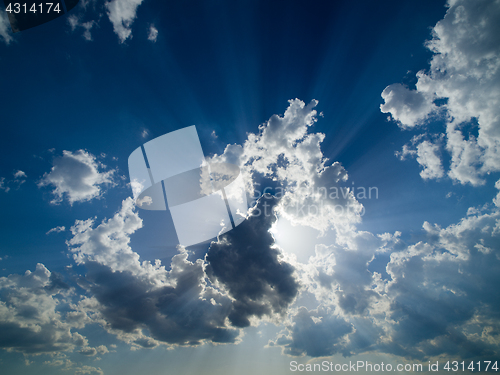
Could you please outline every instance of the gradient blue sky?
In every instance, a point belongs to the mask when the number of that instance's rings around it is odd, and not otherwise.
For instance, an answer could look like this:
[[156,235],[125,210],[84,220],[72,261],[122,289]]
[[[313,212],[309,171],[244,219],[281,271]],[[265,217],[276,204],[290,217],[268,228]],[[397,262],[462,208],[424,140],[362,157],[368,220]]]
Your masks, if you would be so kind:
[[[289,374],[291,361],[316,363],[326,360],[339,364],[351,360],[422,363],[439,360],[499,360],[498,308],[499,230],[500,113],[499,1],[235,1],[82,0],[70,13],[46,24],[12,35],[3,8],[0,20],[0,86],[3,92],[0,146],[0,367],[5,374],[135,374],[139,371],[150,374]],[[207,159],[238,163],[255,189],[282,186],[290,191],[289,203],[303,199],[292,184],[304,182],[313,187],[377,187],[378,197],[348,199],[352,204],[365,207],[362,215],[338,216],[330,211],[318,218],[287,215],[284,201],[277,203],[277,217],[254,217],[213,245],[207,243],[185,250],[179,247],[169,214],[137,210],[131,202],[127,159],[131,152],[150,139],[195,124]],[[284,166],[284,178],[265,171]],[[325,139],[307,148],[306,143],[323,133]],[[158,259],[165,268],[147,268]],[[256,292],[245,277],[252,277]]]

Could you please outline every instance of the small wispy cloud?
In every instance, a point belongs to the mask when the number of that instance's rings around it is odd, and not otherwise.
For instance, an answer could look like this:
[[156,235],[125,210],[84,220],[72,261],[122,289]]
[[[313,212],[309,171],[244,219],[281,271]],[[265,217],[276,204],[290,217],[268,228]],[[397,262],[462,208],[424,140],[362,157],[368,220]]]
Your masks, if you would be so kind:
[[6,12],[0,12],[0,40],[2,40],[5,44],[9,44],[13,41],[13,37],[10,31],[10,25],[8,17]]
[[17,171],[13,173],[14,179],[12,180],[7,180],[6,178],[2,177],[0,179],[0,190],[4,190],[5,192],[9,192],[13,186],[15,189],[19,189],[20,186],[26,182],[27,177],[26,173],[20,170],[17,170]]
[[96,21],[92,20],[85,22],[80,22],[80,18],[78,16],[74,15],[70,15],[68,18],[68,23],[71,27],[71,31],[75,31],[78,28],[83,28],[84,30],[83,35],[84,39],[88,41],[92,41],[91,28],[92,30],[93,26],[97,25]]
[[62,232],[66,230],[65,226],[57,226],[57,227],[50,229],[47,233],[46,231],[46,235],[50,234],[51,233],[57,233]]
[[158,31],[152,23],[149,28],[148,39],[149,40],[153,42],[153,43],[156,42],[158,34]]

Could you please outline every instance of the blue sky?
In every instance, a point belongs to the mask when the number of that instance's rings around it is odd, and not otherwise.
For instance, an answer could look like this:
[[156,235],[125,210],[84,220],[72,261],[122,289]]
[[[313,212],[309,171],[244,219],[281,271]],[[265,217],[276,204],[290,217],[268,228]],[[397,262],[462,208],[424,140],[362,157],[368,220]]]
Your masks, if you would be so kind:
[[[5,374],[81,374],[146,373],[289,374],[291,360],[299,364],[367,360],[373,363],[414,363],[497,360],[499,351],[498,280],[499,263],[500,79],[499,1],[271,1],[265,2],[116,0],[108,1],[86,0],[63,17],[13,35],[3,9],[0,20],[0,84],[3,90],[0,150],[0,367]],[[248,196],[258,196],[268,186],[276,197],[262,197],[254,206],[273,205],[274,215],[250,215],[239,227],[209,242],[186,248],[179,245],[169,212],[150,212],[134,207],[128,172],[128,156],[146,141],[195,124],[207,161],[236,163],[247,183]],[[314,192],[350,188],[352,195],[326,198]],[[367,197],[359,193],[370,188],[378,194]]]

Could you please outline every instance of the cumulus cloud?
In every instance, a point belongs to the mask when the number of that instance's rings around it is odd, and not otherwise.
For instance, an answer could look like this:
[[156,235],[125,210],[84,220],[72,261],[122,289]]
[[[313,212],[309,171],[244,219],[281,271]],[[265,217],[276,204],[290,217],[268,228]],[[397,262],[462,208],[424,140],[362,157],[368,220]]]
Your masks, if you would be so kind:
[[290,328],[290,336],[281,335],[273,344],[284,346],[284,353],[295,356],[307,355],[313,357],[329,356],[341,352],[345,352],[345,343],[343,340],[347,335],[353,331],[353,326],[343,319],[322,308],[315,310],[309,311],[304,307],[300,307],[297,313],[293,318],[293,322]]
[[443,177],[444,172],[439,154],[439,146],[428,141],[424,141],[417,146],[417,162],[425,168],[420,172],[420,176],[424,179],[428,179],[439,178]]
[[[327,210],[314,217],[286,211],[291,201],[298,201],[309,207],[325,198],[314,194],[314,188],[330,186],[339,187],[348,175],[339,163],[327,163],[320,148],[323,135],[308,132],[315,120],[315,101],[307,105],[295,99],[283,116],[274,116],[261,126],[259,134],[250,134],[243,146],[231,145],[215,160],[232,162],[240,166],[252,192],[258,186],[256,181],[271,181],[285,188],[281,197],[262,196],[250,210],[245,221],[210,244],[204,259],[190,260],[188,251],[181,246],[167,267],[160,262],[141,261],[138,250],[131,247],[131,238],[143,225],[131,198],[125,199],[115,215],[98,223],[95,218],[75,221],[67,244],[75,262],[86,268],[85,275],[78,278],[78,285],[86,291],[76,302],[63,301],[72,291],[58,275],[39,265],[35,272],[0,278],[0,324],[5,335],[0,341],[1,347],[26,353],[73,351],[89,357],[107,353],[108,347],[90,342],[75,331],[89,324],[99,324],[108,332],[135,348],[153,348],[157,346],[195,346],[204,344],[238,343],[245,327],[264,321],[282,324],[282,330],[269,345],[281,347],[286,355],[317,357],[339,354],[349,356],[364,353],[384,353],[422,361],[441,355],[462,360],[495,357],[500,353],[500,295],[496,287],[500,281],[500,193],[486,206],[469,209],[467,217],[445,228],[424,222],[420,243],[407,244],[401,240],[401,232],[377,235],[354,228],[359,213],[349,217]],[[333,232],[327,243],[317,245],[307,263],[301,263],[278,247],[270,231],[278,217],[292,217],[296,222]],[[441,137],[422,135],[413,138],[411,147],[401,155],[416,157],[428,179],[444,175],[439,158]],[[327,199],[339,205],[359,204],[348,190],[346,195]],[[93,169],[80,160],[84,170],[100,173],[94,157],[80,154],[80,158],[95,163]],[[82,373],[100,370],[69,364],[71,368]],[[53,176],[64,175],[57,167],[65,163],[54,161]],[[374,266],[375,260],[385,265],[383,270]],[[75,159],[75,152],[61,156]],[[47,233],[60,231],[62,227],[55,227]],[[16,178],[23,178],[23,173],[15,172]]]
[[171,272],[163,272],[168,281],[159,285],[152,280],[144,277],[134,276],[130,271],[120,271],[112,272],[109,268],[96,264],[87,263],[89,290],[96,302],[92,309],[98,313],[104,327],[119,338],[133,345],[143,347],[154,347],[161,343],[185,345],[198,345],[205,341],[217,343],[235,342],[240,331],[225,326],[225,321],[231,300],[205,285],[202,261],[192,262],[187,261],[187,253],[181,253],[173,258]]
[[101,345],[96,348],[88,346],[84,347],[80,350],[79,349],[79,353],[84,355],[87,356],[94,356],[98,354],[98,353],[102,355],[108,353],[109,353],[109,351],[105,345]]
[[142,221],[134,210],[133,200],[129,198],[123,202],[122,207],[114,216],[95,227],[93,220],[77,221],[72,228],[73,237],[68,243],[77,263],[86,265],[88,271],[84,286],[92,296],[81,309],[88,315],[95,315],[97,320],[110,332],[134,346],[146,347],[154,347],[160,344],[198,345],[206,341],[220,343],[235,342],[239,334],[238,330],[226,326],[226,319],[231,307],[231,300],[208,284],[204,269],[204,261],[200,259],[195,262],[188,261],[188,252],[180,247],[179,254],[173,257],[170,272],[158,261],[153,264],[145,261],[141,263],[138,254],[129,247],[130,235],[142,227]]
[[[77,221],[71,229],[73,236],[68,245],[77,263],[85,265],[88,271],[82,286],[91,296],[76,309],[93,318],[111,333],[134,346],[154,347],[160,344],[175,345],[198,345],[204,342],[225,343],[237,342],[240,327],[247,327],[252,319],[283,317],[298,292],[298,284],[293,276],[294,268],[284,261],[269,231],[276,218],[272,211],[279,201],[272,197],[263,197],[254,208],[253,215],[233,230],[222,235],[211,245],[206,257],[192,262],[188,260],[188,252],[180,246],[179,254],[173,257],[169,272],[158,260],[153,264],[146,261],[140,262],[140,256],[129,247],[130,236],[142,227],[142,221],[136,212],[131,198],[123,201],[122,207],[112,218],[105,220],[96,226],[93,219]],[[82,354],[94,355],[94,350],[89,347],[81,348]]]
[[[367,232],[353,232],[344,245],[319,245],[309,264],[298,267],[299,278],[306,290],[314,295],[319,305],[315,310],[298,305],[296,312],[290,315],[287,327],[272,344],[282,346],[284,353],[291,355],[325,356],[340,353],[346,356],[374,351],[382,352],[422,361],[441,355],[464,360],[499,356],[500,348],[500,304],[500,294],[496,287],[500,281],[500,212],[497,206],[489,204],[479,209],[471,208],[465,218],[445,228],[425,222],[422,227],[426,240],[408,246],[399,239],[400,233],[375,236]],[[369,268],[377,254],[391,253],[386,268],[387,278]]]
[[298,284],[293,275],[294,268],[283,260],[279,249],[275,247],[274,239],[269,230],[276,220],[273,209],[279,201],[270,196],[262,196],[249,218],[234,229],[219,237],[218,241],[212,243],[206,257],[208,263],[207,270],[208,276],[226,289],[231,297],[234,298],[228,318],[233,325],[239,327],[245,327],[250,325],[250,318],[254,316],[260,318],[265,315],[272,317],[275,314],[282,317],[290,304],[298,293]]
[[82,220],[77,220],[71,230],[73,236],[68,242],[70,249],[74,254],[74,259],[78,265],[89,261],[98,263],[108,267],[113,271],[119,271],[128,270],[136,274],[144,272],[139,262],[139,255],[129,247],[130,235],[142,227],[142,220],[135,210],[132,198],[128,198],[122,202],[122,207],[112,218],[105,220],[94,229],[94,219]]
[[[381,105],[382,112],[389,113],[403,128],[412,128],[424,123],[429,116],[440,116],[446,123],[446,148],[452,161],[447,176],[458,182],[475,186],[485,184],[484,175],[500,170],[500,96],[500,3],[495,0],[457,0],[448,2],[448,9],[444,19],[438,22],[433,29],[432,38],[426,45],[434,54],[431,61],[429,70],[417,72],[416,90],[412,90],[399,84],[392,84],[381,93],[385,103]],[[465,126],[477,127],[477,137],[464,134]],[[430,178],[437,173],[435,168],[423,173],[423,178]],[[434,104],[437,98],[445,103],[439,106]]]
[[[87,293],[75,302],[65,302],[59,297],[72,292],[61,278],[39,264],[35,272],[0,278],[0,324],[7,335],[0,342],[3,347],[27,353],[74,351],[91,358],[108,352],[107,346],[92,344],[74,330],[96,323],[133,348],[153,348],[159,345],[166,346],[238,343],[243,328],[264,320],[284,325],[271,345],[282,347],[286,355],[318,357],[339,354],[347,356],[363,353],[386,353],[416,360],[426,360],[440,355],[463,360],[498,356],[500,347],[500,295],[497,286],[500,281],[500,193],[486,206],[470,209],[465,219],[443,228],[425,221],[420,242],[409,245],[402,241],[400,232],[377,235],[354,229],[359,213],[348,217],[326,209],[315,217],[287,211],[290,202],[297,201],[310,206],[322,200],[311,187],[339,187],[348,175],[339,163],[327,163],[320,148],[323,135],[308,132],[315,120],[315,101],[307,105],[295,99],[283,116],[274,116],[260,127],[260,134],[250,134],[243,146],[231,145],[213,160],[231,162],[240,166],[253,193],[258,181],[272,181],[286,188],[281,198],[263,195],[249,211],[247,219],[236,228],[220,236],[210,246],[204,259],[190,260],[188,251],[181,246],[167,267],[160,262],[141,261],[138,251],[130,246],[131,238],[143,225],[131,198],[125,199],[115,215],[98,223],[95,218],[75,221],[67,244],[75,262],[86,267],[85,276],[78,277],[78,284]],[[270,230],[279,216],[291,217],[298,223],[333,232],[329,243],[316,245],[314,254],[305,265],[277,246]],[[430,141],[423,136],[416,136],[404,156],[415,156],[429,178],[437,178],[444,173],[439,162],[439,136]],[[98,174],[98,165],[90,154],[64,154],[45,177],[64,175],[63,159]],[[359,204],[348,190],[345,196],[330,198],[336,205]],[[387,266],[374,271],[375,260]],[[83,160],[94,162],[93,170]],[[64,314],[60,306],[67,303]]]
[[63,151],[63,155],[53,159],[53,166],[50,172],[44,174],[39,184],[40,187],[45,186],[50,186],[54,187],[52,193],[56,196],[50,203],[55,204],[61,203],[65,197],[71,205],[75,202],[83,202],[102,196],[102,185],[107,184],[113,184],[113,178],[114,170],[104,171],[99,170],[105,168],[105,166],[97,162],[95,156],[88,152],[83,150],[79,150],[73,153],[69,151]]
[[289,100],[289,105],[283,116],[275,115],[259,127],[260,132],[256,134],[250,133],[243,145],[228,145],[222,155],[215,155],[211,161],[232,163],[239,166],[247,182],[251,185],[247,188],[254,197],[258,186],[252,183],[263,177],[263,183],[276,182],[282,189],[281,199],[278,208],[279,214],[285,217],[293,223],[312,227],[323,232],[333,227],[340,232],[346,231],[353,224],[359,221],[363,207],[355,198],[351,191],[341,188],[348,178],[347,173],[339,162],[329,163],[321,151],[321,144],[324,139],[325,134],[308,132],[317,120],[315,107],[319,103],[314,99],[307,105],[299,99]]
[[389,243],[398,240],[390,235],[384,240],[368,232],[356,232],[351,235],[349,240],[343,245],[316,245],[315,254],[311,259],[305,276],[309,279],[307,283],[309,291],[315,295],[318,300],[327,305],[338,306],[343,314],[364,314],[371,302],[375,300],[378,296],[372,288],[376,278],[373,273],[368,271],[368,265],[374,258],[376,252]]
[[[85,265],[88,271],[83,285],[91,296],[79,309],[87,316],[91,316],[110,332],[134,346],[154,347],[160,344],[181,345],[198,345],[204,342],[226,343],[235,342],[239,334],[238,328],[248,326],[252,317],[259,318],[266,316],[272,318],[283,316],[298,292],[298,284],[293,276],[294,269],[282,259],[269,230],[276,219],[272,210],[278,200],[271,197],[263,197],[253,211],[262,211],[262,215],[253,215],[235,229],[220,236],[217,242],[212,243],[205,259],[190,262],[186,249],[179,248],[179,254],[173,257],[170,272],[159,262],[140,262],[139,255],[129,247],[130,236],[143,226],[131,198],[123,201],[122,208],[112,217],[95,226],[93,219],[77,221],[71,230],[74,237],[67,242],[77,263]],[[82,354],[94,355],[94,349],[85,347],[81,350]]]
[[125,42],[125,40],[132,37],[132,32],[131,27],[136,17],[137,8],[142,2],[142,0],[112,0],[105,3],[109,19],[113,25],[114,32],[116,33],[121,43]]
[[403,251],[392,254],[387,270],[391,277],[387,290],[391,297],[391,309],[389,317],[397,323],[397,329],[393,327],[392,345],[403,353],[415,358],[424,358],[432,355],[445,354],[456,356],[464,359],[498,354],[500,341],[497,333],[500,324],[499,307],[500,296],[495,286],[499,283],[500,258],[498,252],[500,241],[498,230],[500,223],[500,212],[496,209],[488,213],[472,215],[463,219],[458,223],[442,229],[438,226],[424,223],[424,229],[430,240],[410,246]]
[[402,128],[410,128],[422,123],[428,116],[436,108],[432,101],[432,97],[428,97],[423,93],[415,90],[411,90],[407,87],[396,83],[386,87],[382,93],[382,98],[386,102],[379,107],[383,113],[390,113]]
[[87,344],[86,338],[78,333],[72,331],[73,325],[65,322],[63,313],[59,312],[64,303],[62,297],[67,296],[71,293],[69,286],[63,281],[60,275],[51,272],[42,264],[37,264],[35,271],[28,271],[23,275],[14,274],[0,278],[0,328],[2,332],[0,339],[0,348],[22,352],[28,354],[51,353],[63,351],[70,351],[77,347],[81,347]]

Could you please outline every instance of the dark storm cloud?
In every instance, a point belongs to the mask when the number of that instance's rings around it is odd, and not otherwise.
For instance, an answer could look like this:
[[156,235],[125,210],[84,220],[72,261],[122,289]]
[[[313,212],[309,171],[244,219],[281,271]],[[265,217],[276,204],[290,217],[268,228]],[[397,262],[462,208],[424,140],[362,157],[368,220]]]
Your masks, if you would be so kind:
[[252,215],[235,229],[220,236],[218,241],[212,244],[206,257],[208,264],[206,270],[207,274],[211,279],[220,283],[235,300],[228,318],[234,326],[243,327],[250,325],[249,318],[253,316],[260,317],[268,315],[285,313],[287,308],[294,299],[298,292],[299,285],[293,276],[294,268],[289,264],[280,260],[280,251],[275,247],[275,242],[269,230],[276,220],[272,210],[279,200],[266,194],[257,203]]
[[158,344],[142,335],[142,330],[147,330],[152,338],[158,341],[170,344],[191,345],[198,345],[204,340],[220,343],[234,342],[240,331],[225,327],[225,320],[230,307],[230,301],[226,298],[222,298],[209,290],[205,292],[202,300],[201,296],[203,289],[202,282],[204,275],[201,263],[191,263],[184,260],[183,268],[177,271],[174,282],[175,286],[158,286],[150,280],[136,276],[128,271],[113,271],[108,267],[95,263],[86,263],[89,270],[87,279],[90,283],[90,291],[99,303],[98,310],[106,322],[106,327],[115,333],[119,331],[138,336],[133,342],[143,347],[153,347]]

